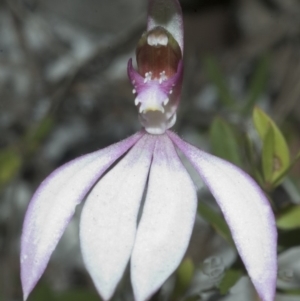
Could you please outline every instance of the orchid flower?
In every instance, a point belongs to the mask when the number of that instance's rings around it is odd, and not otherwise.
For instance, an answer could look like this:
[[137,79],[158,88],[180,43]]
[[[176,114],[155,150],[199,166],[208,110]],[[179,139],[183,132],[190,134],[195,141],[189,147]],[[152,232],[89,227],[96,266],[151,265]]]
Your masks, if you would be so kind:
[[[24,222],[21,244],[21,278],[25,301],[45,270],[51,255],[74,213],[76,206],[86,198],[80,221],[80,241],[84,263],[99,293],[105,301],[111,299],[129,261],[130,265],[132,287],[136,301],[144,301],[149,299],[175,270],[180,263],[188,246],[195,219],[197,207],[196,188],[178,156],[178,150],[189,160],[201,177],[217,201],[231,230],[237,249],[257,292],[263,301],[274,301],[277,268],[276,257],[276,244],[277,236],[274,218],[269,202],[263,192],[251,177],[237,167],[228,162],[200,150],[184,141],[169,129],[174,125],[180,97],[183,73],[183,30],[182,13],[178,0],[149,0],[147,31],[142,36],[136,49],[137,63],[137,71],[132,65],[132,60],[128,64],[128,75],[132,84],[143,130],[120,142],[98,151],[79,157],[57,169],[45,179],[35,193],[29,205]],[[141,202],[145,191],[145,203],[141,210]],[[142,212],[140,220],[138,218],[140,209]],[[112,166],[119,159],[118,164]]]

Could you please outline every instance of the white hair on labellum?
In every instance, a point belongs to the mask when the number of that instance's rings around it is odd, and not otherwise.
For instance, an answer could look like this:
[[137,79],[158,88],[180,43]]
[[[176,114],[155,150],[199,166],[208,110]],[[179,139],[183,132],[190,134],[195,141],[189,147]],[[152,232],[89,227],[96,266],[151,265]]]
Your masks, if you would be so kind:
[[160,72],[159,84],[160,84],[164,81],[168,79],[167,75],[166,77],[166,73],[167,72],[164,71]]
[[150,71],[151,72],[146,72],[145,74],[144,83],[146,83],[152,80],[152,72]]

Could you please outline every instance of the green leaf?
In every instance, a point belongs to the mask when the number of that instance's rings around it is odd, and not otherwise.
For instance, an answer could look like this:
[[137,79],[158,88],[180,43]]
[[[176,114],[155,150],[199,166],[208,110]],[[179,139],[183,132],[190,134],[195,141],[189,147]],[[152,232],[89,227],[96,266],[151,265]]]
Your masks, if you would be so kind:
[[288,230],[299,228],[300,228],[300,206],[296,206],[294,207],[283,214],[278,218],[276,222],[279,229]]
[[211,56],[207,56],[204,61],[204,66],[209,77],[216,87],[217,88],[219,97],[221,101],[225,106],[230,107],[232,107],[236,104],[235,100],[232,96],[227,84],[224,76],[223,75],[215,58]]
[[29,296],[28,301],[55,301],[55,298],[52,290],[46,284],[42,283],[41,283],[37,285],[33,291]]
[[[256,129],[263,143],[265,150],[264,158],[263,158],[265,166],[263,166],[263,170],[266,168],[265,180],[270,184],[274,184],[281,175],[289,167],[290,163],[290,156],[288,147],[284,137],[279,129],[270,117],[257,107],[255,107],[253,111],[253,121]],[[271,177],[269,174],[269,164],[268,160],[272,160],[272,166]],[[267,159],[266,156],[268,152],[269,156],[272,151],[272,155],[271,158]],[[267,144],[273,144],[270,146]]]
[[249,174],[253,176],[260,186],[263,186],[264,182],[263,177],[261,173],[261,171],[257,166],[257,154],[254,147],[253,142],[247,133],[243,138],[244,138],[244,142],[241,144],[245,146],[244,147],[246,159],[247,167],[248,172],[249,170]]
[[202,202],[199,202],[198,207],[198,211],[201,216],[209,223],[211,224],[211,225],[219,234],[221,236],[228,242],[233,246],[235,246],[232,238],[230,230],[228,226],[223,217],[207,205]]
[[35,151],[35,150],[39,145],[41,141],[45,138],[52,128],[54,124],[54,122],[53,118],[49,117],[45,117],[38,125],[33,128],[31,128],[28,132],[25,137],[26,146],[29,151]]
[[263,173],[265,181],[269,183],[270,182],[272,181],[273,172],[273,168],[274,148],[274,132],[271,125],[269,125],[269,127],[266,133],[263,141],[262,156],[262,161]]
[[96,293],[86,290],[81,290],[77,289],[75,290],[70,291],[60,294],[55,299],[55,301],[87,301],[85,300],[92,301],[99,301],[102,299]]
[[178,268],[176,272],[176,281],[174,289],[172,294],[172,298],[170,299],[174,300],[181,299],[180,297],[185,293],[189,286],[192,280],[194,273],[194,266],[193,261],[189,258],[185,258],[182,262]]
[[295,247],[299,247],[300,243],[300,228],[296,228],[288,231],[280,231],[279,234],[280,234],[278,237],[278,244],[279,248],[287,249],[290,248]]
[[249,112],[257,101],[258,99],[265,89],[268,77],[269,71],[269,56],[267,55],[263,55],[260,59],[254,74],[252,77],[250,84],[248,95],[249,93],[249,95],[246,102],[245,111]]
[[194,274],[194,266],[193,261],[189,258],[185,258],[177,270],[178,283],[179,283],[182,288],[186,289],[189,285],[191,281]]
[[22,161],[21,157],[16,151],[9,149],[4,150],[0,151],[0,187],[4,185],[13,178],[18,171],[21,165]]
[[218,287],[219,287],[220,293],[223,295],[227,294],[229,291],[237,282],[241,277],[243,274],[241,271],[237,270],[230,269],[225,272],[225,274]]
[[98,294],[93,291],[88,290],[84,289],[76,289],[58,293],[53,291],[48,285],[44,283],[41,283],[37,285],[37,286],[30,295],[28,299],[28,301],[87,301],[85,300],[92,301],[100,301],[101,299]]
[[45,117],[33,133],[33,139],[39,141],[40,141],[45,138],[45,136],[49,133],[52,128],[54,124],[54,122],[52,118],[50,117]]
[[[300,295],[300,289],[284,289],[283,292],[284,290],[285,295],[290,296],[296,296]],[[296,299],[294,298],[293,298],[292,301]]]
[[230,125],[226,121],[219,117],[215,117],[213,121],[210,130],[210,139],[212,148],[212,152],[216,155],[229,161],[241,167],[242,166],[242,162],[239,143],[238,143],[236,135],[234,131]]
[[201,301],[202,300],[200,296],[198,295],[194,296],[189,296],[185,298],[181,299],[184,301]]
[[273,184],[274,188],[275,187],[282,182],[282,181],[287,175],[294,166],[300,159],[300,152],[298,152],[296,156],[292,161],[288,167],[280,174],[281,175],[277,177]]

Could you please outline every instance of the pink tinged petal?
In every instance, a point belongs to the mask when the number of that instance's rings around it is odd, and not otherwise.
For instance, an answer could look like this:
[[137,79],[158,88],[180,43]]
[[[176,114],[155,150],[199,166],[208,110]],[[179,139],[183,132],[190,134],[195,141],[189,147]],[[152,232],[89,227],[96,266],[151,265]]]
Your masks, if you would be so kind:
[[148,24],[147,29],[148,31],[158,26],[160,26],[164,28],[170,32],[178,43],[183,53],[184,44],[183,33],[183,26],[182,13],[180,5],[178,0],[149,0],[148,19]]
[[230,228],[237,248],[252,281],[258,293],[263,301],[273,301],[274,299],[277,270],[276,254],[277,234],[273,212],[267,199],[262,191],[252,178],[235,166],[228,162],[204,152],[185,142],[172,132],[168,132],[169,136],[177,146],[190,161],[198,172],[214,196],[219,205]]
[[[127,69],[128,76],[131,82],[134,87],[137,94],[139,94],[150,88],[154,85],[157,85],[163,94],[167,95],[171,95],[174,94],[172,90],[174,86],[181,85],[183,77],[183,61],[181,60],[179,61],[176,74],[175,74],[169,78],[161,82],[157,81],[145,81],[145,80],[133,67],[132,63],[132,59],[129,59]],[[171,90],[172,92],[171,94],[170,94]]]
[[180,97],[183,74],[183,61],[181,60],[178,65],[177,72],[172,77],[160,83],[158,80],[153,80],[146,82],[137,71],[133,68],[131,58],[128,63],[128,76],[134,87],[134,90],[137,95],[134,103],[139,107],[139,117],[142,125],[145,127],[146,131],[152,134],[162,134],[176,123],[176,111],[179,103]]
[[180,161],[173,145],[169,138],[165,134],[157,137],[158,138],[151,167],[150,176],[146,200],[138,230],[131,260],[131,278],[136,301],[146,301],[156,291],[179,265],[184,255],[188,245],[195,220],[197,203],[196,191],[194,185],[185,169]]
[[121,156],[145,134],[140,132],[121,142],[115,144],[104,149],[78,158],[64,165],[56,170],[44,180],[34,195],[30,203],[26,213],[21,241],[21,276],[24,298],[25,301],[32,290],[43,273],[46,267],[51,255],[69,222],[74,213],[76,205],[80,203],[90,189],[103,173],[110,167],[113,162]]
[[116,166],[101,179],[96,185],[88,197],[83,209],[80,226],[80,236],[82,253],[85,264],[101,296],[106,300],[110,299],[113,294],[118,283],[122,276],[130,257],[135,238],[138,213],[151,162],[152,155],[156,140],[156,136],[145,135]]

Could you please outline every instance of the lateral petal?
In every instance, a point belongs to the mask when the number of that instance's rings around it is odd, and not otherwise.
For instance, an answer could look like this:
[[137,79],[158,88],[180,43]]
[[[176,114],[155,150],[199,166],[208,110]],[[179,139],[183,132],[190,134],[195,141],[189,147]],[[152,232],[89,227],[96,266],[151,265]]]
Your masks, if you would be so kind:
[[82,212],[80,226],[80,235],[81,247],[84,261],[98,291],[105,300],[110,299],[114,292],[117,285],[123,274],[131,254],[136,232],[138,214],[150,166],[154,147],[157,137],[146,134],[112,170],[103,177],[96,185],[88,197]]
[[44,180],[35,193],[30,203],[25,216],[21,241],[21,277],[24,299],[25,301],[44,271],[52,253],[74,213],[76,205],[80,203],[90,189],[103,173],[110,167],[113,162],[121,156],[140,139],[144,132],[140,132],[120,142],[101,150],[78,158],[64,165],[57,169]]
[[161,26],[170,32],[173,36],[179,45],[183,54],[184,43],[183,34],[183,28],[182,11],[178,0],[149,0],[148,17],[148,22],[147,31],[149,31],[157,26]]
[[258,293],[263,301],[274,301],[275,291],[277,271],[276,251],[277,241],[277,234],[274,216],[270,205],[263,192],[251,177],[231,163],[204,152],[185,142],[172,132],[168,131],[168,135],[177,146],[190,161],[198,172],[214,196],[219,205],[230,228],[237,248],[252,281]]
[[140,223],[139,224],[135,243],[131,260],[131,276],[134,293],[136,301],[146,301],[155,292],[179,265],[187,249],[195,220],[197,203],[196,191],[193,183],[179,159],[172,142],[167,135],[160,135],[158,138],[151,167],[149,182],[146,199]]

